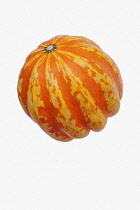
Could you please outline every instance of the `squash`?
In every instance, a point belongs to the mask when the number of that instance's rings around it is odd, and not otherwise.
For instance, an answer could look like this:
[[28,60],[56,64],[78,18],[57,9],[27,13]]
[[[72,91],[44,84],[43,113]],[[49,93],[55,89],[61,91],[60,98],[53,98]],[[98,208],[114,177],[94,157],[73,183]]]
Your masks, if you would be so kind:
[[80,36],[59,35],[41,44],[33,51],[28,56],[21,70],[18,81],[18,97],[22,107],[27,115],[39,125],[43,131],[44,131],[51,137],[60,141],[69,141],[75,138],[82,138],[87,136],[90,130],[95,131],[100,131],[106,126],[107,118],[116,114],[120,107],[120,101],[122,97],[123,87],[122,79],[118,68],[114,61],[94,42],[87,38]]

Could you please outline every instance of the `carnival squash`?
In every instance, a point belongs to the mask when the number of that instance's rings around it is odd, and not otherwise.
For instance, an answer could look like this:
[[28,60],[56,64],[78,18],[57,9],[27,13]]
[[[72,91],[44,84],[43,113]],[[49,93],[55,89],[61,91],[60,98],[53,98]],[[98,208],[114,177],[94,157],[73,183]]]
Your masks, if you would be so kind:
[[75,138],[82,138],[87,136],[90,130],[95,131],[101,131],[106,124],[107,118],[113,116],[118,112],[120,105],[120,101],[122,97],[122,79],[118,68],[113,60],[94,42],[82,36],[77,36],[59,35],[39,45],[38,48],[31,52],[27,58],[24,65],[21,70],[18,81],[18,96],[22,107],[28,116],[36,122],[48,135],[57,140],[64,141],[69,141]]

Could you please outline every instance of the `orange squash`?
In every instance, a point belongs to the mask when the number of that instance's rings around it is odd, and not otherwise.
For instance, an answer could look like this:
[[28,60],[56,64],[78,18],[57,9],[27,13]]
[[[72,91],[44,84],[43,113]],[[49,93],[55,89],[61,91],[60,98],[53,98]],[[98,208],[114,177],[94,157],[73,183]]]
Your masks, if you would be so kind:
[[90,130],[95,131],[101,131],[106,124],[107,118],[113,116],[118,112],[120,105],[120,101],[122,97],[122,79],[118,68],[112,59],[94,42],[82,36],[77,36],[59,35],[39,45],[38,48],[31,52],[27,58],[24,65],[21,70],[18,81],[18,96],[22,107],[28,116],[36,122],[48,135],[57,140],[64,141],[69,141],[75,138],[82,138],[88,135]]

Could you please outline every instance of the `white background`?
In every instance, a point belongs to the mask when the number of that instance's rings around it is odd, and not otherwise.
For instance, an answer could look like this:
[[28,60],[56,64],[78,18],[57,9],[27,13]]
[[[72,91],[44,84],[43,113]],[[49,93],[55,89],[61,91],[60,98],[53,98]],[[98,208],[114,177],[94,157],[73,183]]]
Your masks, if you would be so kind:
[[[121,210],[128,209],[140,210],[140,72],[140,8],[138,0],[95,0],[73,0],[69,1],[63,0],[42,0],[38,1],[24,0],[1,0],[0,5],[0,118],[0,210],[100,210]],[[107,125],[103,131],[98,133],[91,132],[88,137],[66,143],[56,141],[47,136],[34,122],[29,119],[23,111],[18,101],[17,94],[17,81],[20,70],[28,54],[37,47],[40,43],[60,34],[79,35],[89,38],[96,42],[105,52],[111,56],[118,66],[121,72],[124,84],[124,94],[121,104],[121,109],[117,115],[109,119]]]

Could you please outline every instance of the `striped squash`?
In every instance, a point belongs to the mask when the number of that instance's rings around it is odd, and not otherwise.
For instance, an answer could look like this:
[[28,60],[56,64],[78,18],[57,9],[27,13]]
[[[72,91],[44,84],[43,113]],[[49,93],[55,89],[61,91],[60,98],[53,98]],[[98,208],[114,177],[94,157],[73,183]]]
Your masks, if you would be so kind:
[[94,42],[82,36],[77,36],[59,35],[39,45],[38,48],[31,52],[27,58],[24,65],[21,70],[18,81],[18,96],[22,107],[28,116],[36,122],[48,135],[57,140],[62,141],[69,141],[75,138],[82,138],[87,136],[90,130],[95,131],[99,131],[103,129],[107,122],[107,118],[113,116],[118,112],[120,105],[120,100],[122,96],[122,79],[118,68],[112,59]]

